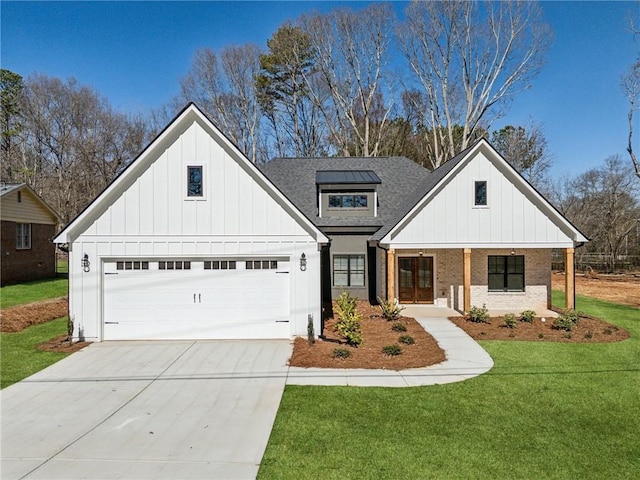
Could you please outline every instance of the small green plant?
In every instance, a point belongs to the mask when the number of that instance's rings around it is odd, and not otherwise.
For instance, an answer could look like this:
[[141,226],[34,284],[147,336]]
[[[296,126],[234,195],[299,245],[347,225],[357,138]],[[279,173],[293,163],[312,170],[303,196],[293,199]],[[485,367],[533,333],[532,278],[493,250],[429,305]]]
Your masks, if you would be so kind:
[[587,331],[587,332],[584,336],[585,339],[592,339],[593,337],[593,333],[591,331]]
[[522,312],[521,313],[519,319],[521,322],[532,323],[533,323],[534,320],[536,316],[536,312],[532,310],[526,310]]
[[503,319],[504,322],[506,327],[512,329],[517,327],[517,323],[515,314],[509,313],[505,315]]
[[392,325],[392,330],[398,332],[406,332],[407,330],[407,328],[405,324],[395,321]]
[[570,332],[577,324],[579,320],[579,313],[574,310],[568,309],[570,310],[566,310],[555,319],[553,323],[553,329],[564,330]]
[[472,306],[468,314],[468,319],[475,323],[490,323],[488,311],[485,304],[483,304],[482,307]]
[[384,300],[380,297],[377,297],[381,311],[383,317],[388,321],[395,321],[401,317],[401,313],[406,307],[401,307],[398,303],[396,299],[388,301]]
[[612,329],[608,328],[603,330],[603,333],[607,335],[612,335],[613,333]]
[[350,357],[351,353],[348,349],[340,347],[333,349],[332,357],[334,358],[341,359],[345,359]]
[[387,345],[389,346],[384,346],[382,349],[382,353],[387,356],[396,356],[401,354],[402,352],[402,348],[398,345]]
[[572,338],[572,334],[571,332],[567,332],[562,336],[567,339],[571,339]]
[[409,335],[401,335],[398,340],[400,344],[401,343],[407,345],[411,345],[415,343],[415,341],[413,337]]
[[334,327],[346,340],[349,345],[357,347],[361,345],[363,341],[362,335],[361,322],[362,316],[357,310],[356,302],[357,298],[353,297],[347,292],[343,292],[338,298],[336,302],[336,311],[338,319]]
[[307,335],[308,343],[309,345],[313,345],[315,342],[315,334],[313,322],[313,318],[310,314],[308,317]]
[[542,339],[543,337],[544,339],[544,334],[540,333],[538,334],[538,338]]
[[68,317],[67,324],[67,340],[71,345],[73,340],[74,324],[73,317],[71,315]]

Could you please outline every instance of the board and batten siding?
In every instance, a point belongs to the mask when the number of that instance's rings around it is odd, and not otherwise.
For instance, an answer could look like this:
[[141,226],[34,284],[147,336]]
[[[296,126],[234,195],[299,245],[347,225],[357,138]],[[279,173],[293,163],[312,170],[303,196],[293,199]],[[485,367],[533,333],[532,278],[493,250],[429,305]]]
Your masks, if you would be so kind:
[[[1,203],[0,214],[1,220],[19,223],[28,223],[50,225],[57,225],[57,219],[47,209],[43,207],[41,202],[32,195],[26,188],[11,191],[2,196]],[[19,190],[21,195],[21,202],[18,202],[18,194]]]
[[[557,248],[574,246],[571,238],[545,214],[544,210],[519,184],[514,173],[497,167],[481,150],[440,189],[433,191],[427,204],[393,235],[390,243],[392,248],[448,247],[465,246],[469,247],[498,246]],[[486,207],[474,207],[474,181],[487,181],[488,203]]]
[[[216,258],[235,258],[286,257],[290,259],[290,315],[291,335],[306,335],[308,314],[313,315],[316,332],[320,332],[321,309],[320,300],[320,255],[317,240],[292,214],[290,206],[270,190],[267,180],[240,160],[197,119],[177,132],[162,148],[154,147],[153,157],[140,158],[145,162],[132,165],[118,181],[117,187],[104,193],[110,201],[99,205],[102,210],[86,221],[81,218],[70,246],[70,307],[75,325],[75,337],[80,334],[89,341],[102,341],[102,318],[104,306],[103,265],[105,261],[130,258],[145,260],[172,258],[194,261]],[[203,166],[204,194],[202,198],[187,197],[187,166]],[[81,263],[85,253],[91,263],[90,272],[84,272]],[[304,271],[299,268],[300,258],[304,252],[308,265]]]
[[[198,236],[205,235],[229,236],[246,234],[257,235],[308,235],[306,231],[195,121],[139,176],[126,189],[85,231],[83,235],[140,236]],[[186,198],[187,180],[186,176],[187,166],[203,165],[204,197],[200,199]]]

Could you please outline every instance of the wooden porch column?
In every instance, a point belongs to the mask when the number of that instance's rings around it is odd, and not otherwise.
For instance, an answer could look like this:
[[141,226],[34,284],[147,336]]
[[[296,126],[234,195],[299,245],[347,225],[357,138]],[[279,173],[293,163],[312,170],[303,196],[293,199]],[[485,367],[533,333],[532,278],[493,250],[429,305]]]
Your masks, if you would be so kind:
[[389,249],[387,253],[387,301],[393,301],[395,297],[395,250]]
[[574,257],[574,248],[566,248],[565,251],[565,309],[575,309],[575,280]]
[[464,313],[470,312],[469,311],[471,307],[470,295],[471,273],[471,248],[464,248],[463,251],[463,309]]

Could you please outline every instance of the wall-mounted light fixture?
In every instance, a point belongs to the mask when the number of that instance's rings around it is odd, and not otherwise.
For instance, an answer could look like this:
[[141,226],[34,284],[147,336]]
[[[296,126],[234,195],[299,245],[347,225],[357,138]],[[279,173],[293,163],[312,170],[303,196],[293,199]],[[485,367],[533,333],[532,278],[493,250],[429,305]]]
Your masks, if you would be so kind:
[[87,253],[86,252],[83,256],[81,263],[82,267],[84,272],[89,272],[90,270],[90,264],[89,257]]
[[512,249],[510,253],[511,256],[514,256],[516,252],[515,253],[515,249]]
[[302,271],[306,271],[307,267],[307,261],[305,253],[302,253],[301,257],[300,258],[300,270]]

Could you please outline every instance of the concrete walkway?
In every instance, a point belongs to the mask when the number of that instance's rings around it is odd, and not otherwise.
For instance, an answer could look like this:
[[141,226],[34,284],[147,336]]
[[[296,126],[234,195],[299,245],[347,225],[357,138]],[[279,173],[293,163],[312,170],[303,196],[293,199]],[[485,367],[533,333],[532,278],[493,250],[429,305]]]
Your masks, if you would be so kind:
[[410,306],[405,309],[403,314],[415,318],[427,332],[431,334],[445,352],[447,359],[442,363],[422,368],[416,368],[399,371],[359,369],[333,369],[290,367],[286,384],[297,385],[352,386],[402,387],[434,385],[458,382],[475,377],[490,370],[493,365],[493,361],[487,352],[474,340],[462,330],[451,322],[447,317],[459,315],[456,311],[443,307],[425,306]]

